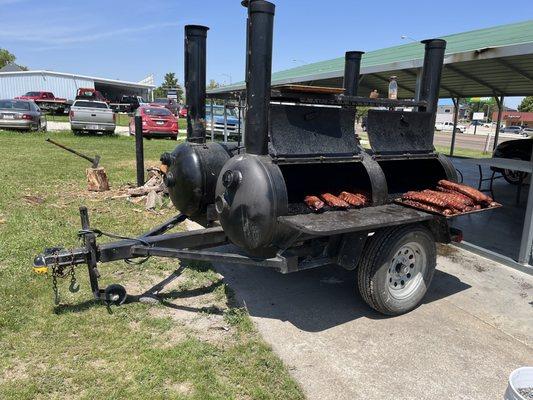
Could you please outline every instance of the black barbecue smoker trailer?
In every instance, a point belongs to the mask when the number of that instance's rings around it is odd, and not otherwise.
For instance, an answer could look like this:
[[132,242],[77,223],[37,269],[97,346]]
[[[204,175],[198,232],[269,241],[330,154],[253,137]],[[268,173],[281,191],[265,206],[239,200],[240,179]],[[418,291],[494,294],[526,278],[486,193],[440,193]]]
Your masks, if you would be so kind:
[[[110,285],[104,290],[99,289],[97,264],[120,260],[139,260],[151,256],[270,267],[284,274],[335,263],[349,270],[357,270],[358,288],[364,300],[375,310],[390,316],[410,311],[419,304],[431,282],[436,264],[436,242],[448,243],[461,233],[449,228],[447,218],[396,204],[392,201],[406,191],[434,187],[440,179],[457,180],[455,169],[446,157],[435,152],[433,136],[440,81],[446,42],[439,39],[426,40],[422,74],[415,100],[374,99],[357,96],[362,52],[346,52],[343,93],[297,86],[271,87],[271,70],[274,4],[261,0],[243,2],[247,8],[246,109],[244,144],[207,141],[205,117],[206,87],[206,47],[207,27],[191,25],[185,27],[185,78],[188,112],[186,141],[160,157],[167,170],[165,179],[172,202],[181,213],[163,224],[136,238],[127,238],[99,245],[96,238],[102,233],[90,226],[87,208],[80,207],[83,247],[71,250],[52,247],[34,259],[35,272],[51,271],[54,278],[67,275],[76,265],[87,264],[93,296],[109,303],[120,304],[126,299],[126,291],[121,285]],[[372,197],[371,207],[313,213],[303,202],[305,195],[326,192],[337,193],[342,190],[364,190]],[[369,106],[367,129],[371,150],[364,150],[354,132],[355,107]],[[207,224],[208,228],[187,232],[165,233],[187,218]],[[402,107],[411,108],[409,112],[396,110]]]

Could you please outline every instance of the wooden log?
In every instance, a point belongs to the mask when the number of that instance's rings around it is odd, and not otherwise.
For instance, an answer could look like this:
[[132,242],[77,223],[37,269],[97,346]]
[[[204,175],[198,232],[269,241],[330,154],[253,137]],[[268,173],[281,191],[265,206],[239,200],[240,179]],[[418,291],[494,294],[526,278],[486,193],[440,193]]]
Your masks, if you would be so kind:
[[97,168],[87,168],[86,172],[88,187],[88,191],[105,191],[110,190],[109,182],[104,167],[99,167]]

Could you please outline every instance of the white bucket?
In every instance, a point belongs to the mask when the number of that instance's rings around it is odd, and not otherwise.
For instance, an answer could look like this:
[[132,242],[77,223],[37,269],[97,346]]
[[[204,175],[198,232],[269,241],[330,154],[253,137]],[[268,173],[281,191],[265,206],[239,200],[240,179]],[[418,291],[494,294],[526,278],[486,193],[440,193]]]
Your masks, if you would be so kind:
[[515,370],[510,374],[509,379],[508,386],[505,393],[504,398],[506,400],[524,400],[525,398],[521,395],[519,393],[517,389],[527,387],[533,387],[533,367],[522,367]]

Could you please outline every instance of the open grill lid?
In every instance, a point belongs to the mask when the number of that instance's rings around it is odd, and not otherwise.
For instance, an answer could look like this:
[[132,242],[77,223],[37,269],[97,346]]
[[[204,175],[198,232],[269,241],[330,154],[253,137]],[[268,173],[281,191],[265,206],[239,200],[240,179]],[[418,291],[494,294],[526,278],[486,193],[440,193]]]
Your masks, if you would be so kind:
[[421,157],[436,156],[435,150],[433,146],[433,141],[434,131],[433,122],[434,114],[429,112],[416,112],[377,110],[369,110],[367,122],[367,132],[370,144],[376,158],[394,158],[399,156],[404,157],[408,156]]
[[270,134],[269,153],[276,162],[350,161],[359,160],[361,151],[356,139],[354,130],[355,114],[353,110],[348,110],[338,107],[328,107],[276,104],[270,104]]

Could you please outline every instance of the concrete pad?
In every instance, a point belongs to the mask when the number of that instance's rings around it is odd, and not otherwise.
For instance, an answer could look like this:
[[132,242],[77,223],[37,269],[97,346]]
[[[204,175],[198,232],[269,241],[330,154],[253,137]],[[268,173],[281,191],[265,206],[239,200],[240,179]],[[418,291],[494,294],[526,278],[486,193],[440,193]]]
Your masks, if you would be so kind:
[[502,399],[509,373],[518,366],[533,365],[533,277],[508,268],[459,249],[443,246],[438,261],[438,268],[429,292],[421,306],[407,315],[392,318],[384,317],[370,309],[356,292],[355,273],[335,267],[328,267],[285,275],[270,270],[252,267],[227,265],[214,266],[236,292],[237,297],[247,308],[260,333],[284,362],[310,399]]

